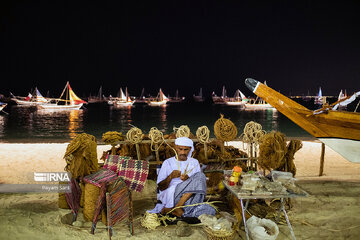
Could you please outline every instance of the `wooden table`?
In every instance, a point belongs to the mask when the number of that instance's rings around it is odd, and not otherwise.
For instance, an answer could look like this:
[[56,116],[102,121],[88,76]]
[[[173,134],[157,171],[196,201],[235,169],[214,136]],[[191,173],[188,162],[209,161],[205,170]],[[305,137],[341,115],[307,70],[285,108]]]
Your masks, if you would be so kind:
[[[302,194],[295,194],[291,193],[285,194],[257,195],[250,192],[247,194],[240,193],[240,186],[230,186],[224,179],[223,183],[226,188],[233,194],[236,199],[240,200],[240,202],[242,213],[242,217],[244,225],[247,240],[249,240],[249,238],[248,229],[246,224],[245,213],[247,209],[250,200],[253,199],[271,199],[280,198],[281,204],[280,208],[279,208],[276,220],[277,224],[282,211],[283,212],[288,226],[293,240],[297,239],[296,238],[292,227],[285,209],[284,204],[284,199],[302,197],[307,197],[308,195],[309,194],[302,190]],[[243,200],[247,200],[244,207]],[[242,224],[242,222],[241,221],[239,227],[240,228]]]

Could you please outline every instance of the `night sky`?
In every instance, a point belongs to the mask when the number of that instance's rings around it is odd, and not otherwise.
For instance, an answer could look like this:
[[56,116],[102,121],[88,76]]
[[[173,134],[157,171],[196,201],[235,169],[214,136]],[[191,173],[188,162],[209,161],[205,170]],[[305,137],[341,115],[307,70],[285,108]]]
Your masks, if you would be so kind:
[[242,1],[238,0],[206,1],[155,1],[151,0],[143,1],[128,0],[107,2],[101,1],[49,1],[13,0],[0,2],[0,76],[1,82],[0,93],[8,96],[10,91],[16,95],[25,95],[36,85],[45,96],[48,90],[52,97],[58,97],[68,80],[78,96],[96,95],[101,84],[105,95],[116,95],[119,88],[127,86],[131,95],[139,95],[143,86],[148,94],[156,95],[160,86],[166,94],[174,95],[177,88],[181,95],[191,96],[202,88],[205,96],[214,91],[220,96],[222,85],[226,87],[228,96],[232,96],[238,88],[247,95],[251,95],[244,83],[245,78],[251,77],[260,81],[266,81],[269,86],[287,95],[315,94],[321,85],[323,95],[337,95],[341,89],[346,89],[348,94],[360,90],[360,1]]

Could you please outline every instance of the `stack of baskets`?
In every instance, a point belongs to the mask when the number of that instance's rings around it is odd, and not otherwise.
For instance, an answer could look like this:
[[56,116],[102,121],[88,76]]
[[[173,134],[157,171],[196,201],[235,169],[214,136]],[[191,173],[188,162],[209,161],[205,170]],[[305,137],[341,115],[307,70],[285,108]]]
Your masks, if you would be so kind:
[[235,228],[232,229],[232,231],[220,230],[214,230],[209,227],[205,225],[204,224],[203,228],[207,236],[207,239],[212,240],[232,240],[235,235]]

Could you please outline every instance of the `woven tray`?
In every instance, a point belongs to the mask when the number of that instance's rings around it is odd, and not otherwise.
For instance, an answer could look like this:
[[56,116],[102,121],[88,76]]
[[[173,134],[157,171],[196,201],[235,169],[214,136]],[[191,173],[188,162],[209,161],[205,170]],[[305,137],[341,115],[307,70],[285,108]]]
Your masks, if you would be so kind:
[[218,231],[213,230],[210,228],[204,225],[203,228],[206,234],[208,239],[211,240],[229,240],[233,238],[235,233],[235,229],[234,228],[231,232],[222,230]]

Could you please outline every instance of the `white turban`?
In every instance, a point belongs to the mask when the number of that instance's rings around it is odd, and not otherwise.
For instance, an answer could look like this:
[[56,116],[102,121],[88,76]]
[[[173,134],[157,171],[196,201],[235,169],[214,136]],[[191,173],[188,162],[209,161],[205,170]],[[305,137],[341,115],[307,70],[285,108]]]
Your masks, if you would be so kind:
[[175,145],[180,146],[181,146],[191,147],[191,149],[187,157],[191,157],[192,153],[194,150],[193,142],[190,138],[186,137],[180,137],[175,140]]

